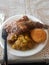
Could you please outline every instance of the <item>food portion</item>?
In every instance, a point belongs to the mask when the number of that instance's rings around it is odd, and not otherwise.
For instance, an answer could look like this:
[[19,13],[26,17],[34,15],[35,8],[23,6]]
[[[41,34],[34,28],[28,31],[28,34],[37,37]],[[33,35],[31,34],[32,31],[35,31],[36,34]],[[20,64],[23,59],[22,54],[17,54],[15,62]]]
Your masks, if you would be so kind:
[[36,28],[40,28],[43,29],[41,28],[48,29],[49,27],[49,26],[38,22],[39,21],[35,22],[31,20],[26,16],[23,16],[22,18],[16,21],[12,22],[10,22],[6,23],[5,27],[3,28],[5,28],[7,33],[15,33],[17,35],[22,34],[28,32],[32,29]]
[[16,40],[17,40],[17,38],[16,34],[12,33],[10,33],[9,35],[8,33],[7,39],[8,43],[12,43],[11,44]]
[[33,43],[31,39],[30,39],[28,35],[19,35],[17,39],[13,45],[12,44],[12,48],[19,50],[25,50],[32,49],[33,45]]
[[44,30],[44,29],[48,29],[49,27],[49,26],[38,22],[35,22],[29,19],[27,16],[23,16],[22,18],[16,21],[12,22],[5,23],[7,24],[4,26],[4,28],[8,34],[7,38],[7,42],[10,44],[13,49],[19,50],[23,51],[21,50],[28,50],[33,48],[34,44],[44,42],[46,40],[47,36],[45,31]]
[[47,37],[46,32],[42,29],[33,29],[35,30],[31,30],[31,36],[34,41],[38,43],[43,42],[45,41]]

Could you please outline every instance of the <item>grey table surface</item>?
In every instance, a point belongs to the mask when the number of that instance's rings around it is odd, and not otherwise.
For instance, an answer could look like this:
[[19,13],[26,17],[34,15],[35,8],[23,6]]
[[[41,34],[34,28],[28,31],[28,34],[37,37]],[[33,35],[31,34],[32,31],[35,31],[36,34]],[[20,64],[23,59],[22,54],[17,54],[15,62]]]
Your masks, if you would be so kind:
[[[4,13],[5,15],[5,20],[11,16],[19,14],[27,14],[32,15],[36,17],[46,24],[49,24],[49,0],[0,0],[0,13]],[[23,58],[21,57],[22,58],[15,56],[14,56],[9,53],[8,52],[8,56],[9,62],[13,63],[16,62],[29,62],[29,61],[33,62],[37,61],[35,62],[40,61],[44,61],[48,62],[49,60],[49,39],[46,46],[41,52],[40,52],[35,55],[28,57]],[[3,58],[3,50],[1,46],[0,47],[0,62],[2,62]],[[48,32],[49,34],[49,29]]]

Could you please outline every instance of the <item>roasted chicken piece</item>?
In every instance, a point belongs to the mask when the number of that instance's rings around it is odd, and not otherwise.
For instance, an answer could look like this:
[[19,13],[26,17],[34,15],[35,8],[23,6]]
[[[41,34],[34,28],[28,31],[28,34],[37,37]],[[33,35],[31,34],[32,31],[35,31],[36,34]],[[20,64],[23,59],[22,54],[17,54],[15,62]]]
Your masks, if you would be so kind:
[[18,21],[11,22],[10,24],[6,24],[5,28],[8,34],[9,33],[15,33],[17,35],[27,32],[28,32],[32,29],[37,28],[41,28],[48,29],[49,27],[49,26],[38,22],[35,22],[31,20],[26,16],[23,16],[21,20],[20,18]]

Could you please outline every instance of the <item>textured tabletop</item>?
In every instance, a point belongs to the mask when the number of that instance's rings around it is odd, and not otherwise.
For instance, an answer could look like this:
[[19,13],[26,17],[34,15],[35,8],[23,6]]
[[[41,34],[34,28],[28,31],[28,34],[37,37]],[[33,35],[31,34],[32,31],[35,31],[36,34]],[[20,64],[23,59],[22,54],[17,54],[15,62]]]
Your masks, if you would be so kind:
[[[44,22],[44,23],[49,25],[49,0],[0,0],[0,14],[2,11],[5,15],[5,20],[9,17],[14,15],[21,14],[29,14],[34,16],[38,18],[43,22]],[[32,62],[37,61],[47,61],[49,58],[49,40],[48,40],[47,44],[43,50],[37,54],[33,56],[22,58],[14,56],[8,53],[8,57],[10,62],[13,62],[11,61],[16,62],[24,62],[22,61],[26,62],[29,61],[27,62],[32,61]],[[3,59],[3,50],[0,45],[0,63]],[[48,32],[49,34],[49,29]]]

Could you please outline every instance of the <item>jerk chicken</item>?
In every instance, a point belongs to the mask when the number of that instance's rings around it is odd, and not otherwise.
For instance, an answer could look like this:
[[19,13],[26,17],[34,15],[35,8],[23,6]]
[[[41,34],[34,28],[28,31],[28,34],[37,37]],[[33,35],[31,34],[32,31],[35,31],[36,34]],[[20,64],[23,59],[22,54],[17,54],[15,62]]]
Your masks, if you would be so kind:
[[[17,21],[9,23],[6,24],[4,28],[5,28],[7,33],[16,33],[16,35],[18,35],[22,33],[27,32],[32,29],[37,28],[41,28],[48,29],[49,27],[48,25],[37,22],[35,22],[31,20],[26,16],[23,16],[22,18]],[[11,23],[12,23],[12,24],[11,25]]]

